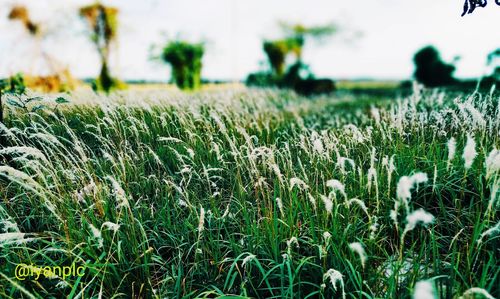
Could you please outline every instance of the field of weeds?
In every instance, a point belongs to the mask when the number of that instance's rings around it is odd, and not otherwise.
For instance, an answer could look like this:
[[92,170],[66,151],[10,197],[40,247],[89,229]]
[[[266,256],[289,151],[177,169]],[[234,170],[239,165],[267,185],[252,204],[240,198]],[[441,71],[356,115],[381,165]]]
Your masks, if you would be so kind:
[[[84,93],[65,96],[69,102],[37,109],[16,108],[16,101],[26,102],[26,98],[12,98],[5,123],[0,125],[1,136],[0,162],[0,297],[5,298],[210,298],[222,296],[261,298],[488,298],[500,297],[500,151],[500,105],[497,94],[450,94],[416,88],[410,97],[396,99],[346,96],[303,98],[291,93],[272,90],[225,90],[187,94],[149,91],[117,93],[107,97]],[[18,277],[20,263],[32,268],[78,265],[85,267],[84,274],[65,277],[60,272],[38,277]],[[52,102],[47,96],[34,102]]]

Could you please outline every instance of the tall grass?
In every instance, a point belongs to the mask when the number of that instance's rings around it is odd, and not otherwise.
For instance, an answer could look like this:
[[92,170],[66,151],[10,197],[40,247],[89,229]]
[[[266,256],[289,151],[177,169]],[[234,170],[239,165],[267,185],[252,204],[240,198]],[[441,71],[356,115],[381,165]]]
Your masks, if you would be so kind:
[[[291,93],[266,90],[204,92],[189,95],[157,92],[117,93],[107,97],[74,94],[70,100],[76,104],[25,115],[12,110],[6,125],[0,128],[6,142],[0,150],[0,297],[145,298],[216,297],[226,295],[267,298],[398,298],[438,296],[446,299],[478,293],[500,297],[499,237],[500,133],[500,102],[493,94],[454,95],[416,89],[414,95],[404,99],[337,97],[301,98]],[[68,265],[74,262],[87,266],[85,277],[15,280],[14,269],[19,262],[41,266]]]

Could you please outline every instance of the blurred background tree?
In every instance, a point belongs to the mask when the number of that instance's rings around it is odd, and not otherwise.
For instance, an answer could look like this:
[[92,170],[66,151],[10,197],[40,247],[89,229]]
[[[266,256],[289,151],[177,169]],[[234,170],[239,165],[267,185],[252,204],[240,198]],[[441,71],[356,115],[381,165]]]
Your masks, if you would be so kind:
[[455,66],[442,61],[439,51],[434,46],[426,46],[418,51],[414,56],[414,61],[416,69],[414,75],[416,80],[427,87],[437,87],[453,85],[457,83],[457,80],[452,76],[455,70]]
[[180,89],[187,90],[195,90],[200,87],[201,83],[202,60],[204,53],[204,43],[189,43],[185,41],[171,41],[162,49],[161,59],[166,63],[171,65],[173,80]]
[[24,6],[18,5],[20,6],[14,6],[11,10],[8,16],[9,20],[17,20],[21,22],[26,30],[33,36],[39,36],[40,31],[40,27],[39,25],[34,23],[30,18],[28,9]]
[[285,71],[285,67],[286,57],[289,52],[289,47],[286,40],[277,40],[273,41],[264,41],[263,45],[263,49],[266,54],[268,58],[269,64],[274,74],[279,77],[283,75]]
[[[292,24],[281,22],[279,24],[285,38],[276,40],[265,40],[263,44],[263,49],[266,54],[270,69],[271,70],[262,72],[250,74],[247,78],[246,83],[252,86],[277,86],[283,88],[290,88],[302,94],[328,93],[336,89],[333,81],[328,79],[315,79],[314,75],[309,69],[308,65],[302,62],[303,49],[307,40],[321,41],[337,32],[337,28],[334,24],[329,24],[321,26],[313,26],[307,27],[301,24]],[[286,63],[288,55],[293,54],[296,60],[287,67]]]
[[19,21],[30,37],[35,40],[37,46],[33,49],[35,57],[44,61],[48,67],[49,75],[35,75],[25,74],[24,78],[28,87],[41,90],[45,92],[50,92],[65,91],[73,89],[75,85],[75,80],[67,67],[63,67],[61,63],[58,62],[56,58],[49,54],[42,46],[42,42],[46,37],[46,33],[42,29],[42,25],[32,20],[28,8],[21,5],[17,5],[12,7],[8,15],[8,19],[12,21]]
[[490,77],[495,80],[495,81],[500,82],[500,48],[499,48],[489,54],[487,58],[487,62],[488,66],[492,67],[493,71]]
[[108,92],[113,89],[120,89],[124,87],[124,83],[111,76],[108,64],[111,45],[116,40],[118,31],[118,15],[119,11],[117,8],[105,6],[98,2],[97,3],[80,8],[79,13],[82,18],[87,22],[91,30],[91,39],[95,45],[99,54],[102,64],[99,76],[93,84],[93,89]]
[[267,56],[271,68],[275,75],[279,77],[283,76],[285,72],[285,67],[286,59],[289,54],[294,54],[296,59],[295,64],[302,61],[302,55],[306,40],[311,40],[320,41],[327,37],[331,36],[336,33],[337,28],[334,24],[330,24],[322,26],[315,26],[307,27],[302,24],[291,24],[284,22],[280,22],[279,24],[285,37],[284,39],[274,40],[268,40],[264,41],[263,48]]
[[279,24],[286,38],[287,43],[289,51],[295,54],[297,60],[300,61],[302,60],[302,52],[304,47],[307,40],[320,41],[332,36],[337,32],[337,27],[335,24],[331,24],[316,26],[311,26],[307,27],[302,24],[298,23],[294,24],[284,22],[280,22]]

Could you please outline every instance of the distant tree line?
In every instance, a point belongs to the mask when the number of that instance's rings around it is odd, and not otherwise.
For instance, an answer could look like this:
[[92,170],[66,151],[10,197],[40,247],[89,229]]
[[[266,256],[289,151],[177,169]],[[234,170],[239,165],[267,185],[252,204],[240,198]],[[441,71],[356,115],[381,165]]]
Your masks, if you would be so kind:
[[[304,46],[311,41],[320,41],[332,36],[338,32],[337,26],[330,24],[318,26],[305,26],[301,24],[292,24],[281,22],[282,38],[263,40],[262,49],[267,59],[267,68],[259,72],[250,74],[246,80],[246,84],[250,86],[272,87],[292,89],[301,94],[307,95],[332,92],[336,89],[335,82],[330,79],[317,79],[303,59]],[[92,81],[92,88],[97,91],[109,92],[115,89],[126,88],[125,84],[113,75],[110,69],[110,58],[112,49],[118,37],[119,17],[119,8],[102,5],[99,1],[93,4],[81,7],[78,12],[81,19],[86,23],[89,36],[99,55],[101,64],[99,73],[96,79]],[[157,56],[158,60],[171,66],[171,74],[172,80],[181,90],[197,90],[203,82],[202,78],[203,58],[205,51],[205,43],[194,43],[183,40],[175,39],[166,42],[161,48],[161,53]],[[414,56],[413,60],[415,65],[414,79],[428,87],[462,86],[472,83],[459,80],[454,77],[455,67],[453,63],[444,62],[438,50],[432,46],[426,46],[418,51]],[[68,69],[52,68],[53,75],[43,77],[25,78],[26,83],[43,86],[46,91],[65,90],[74,88],[73,81]],[[32,20],[27,8],[23,6],[14,6],[8,15],[9,19],[21,23],[30,36],[38,40],[44,38],[42,25]],[[493,69],[492,74],[482,79],[486,86],[500,82],[500,48],[488,54],[488,65]],[[51,63],[54,59],[46,53],[41,53]]]
[[[414,56],[413,60],[415,65],[415,70],[414,77],[416,81],[429,88],[440,87],[471,88],[477,85],[476,80],[470,81],[464,80],[460,80],[454,77],[454,73],[456,69],[453,63],[448,63],[443,61],[439,52],[434,46],[426,46],[418,51]],[[500,81],[500,48],[488,54],[487,61],[487,65],[493,68],[493,70],[491,74],[480,79],[482,83],[480,87],[489,88],[494,84],[498,84]]]

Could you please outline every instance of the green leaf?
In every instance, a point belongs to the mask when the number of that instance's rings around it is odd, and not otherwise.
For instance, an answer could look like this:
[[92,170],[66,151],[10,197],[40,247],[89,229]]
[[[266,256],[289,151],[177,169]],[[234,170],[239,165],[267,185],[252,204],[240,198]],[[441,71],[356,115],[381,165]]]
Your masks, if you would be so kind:
[[62,97],[59,97],[54,101],[59,104],[69,103],[70,102],[66,99]]
[[34,112],[41,110],[42,110],[47,107],[44,105],[37,105],[33,107],[31,111]]
[[15,100],[11,98],[9,99],[7,99],[7,104],[18,108],[24,108],[24,106],[22,104]]
[[40,101],[44,98],[40,97],[32,97],[34,98],[30,98],[25,101],[25,103],[29,103],[35,101]]

